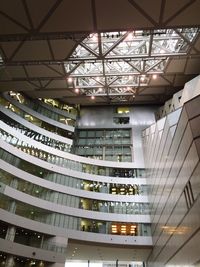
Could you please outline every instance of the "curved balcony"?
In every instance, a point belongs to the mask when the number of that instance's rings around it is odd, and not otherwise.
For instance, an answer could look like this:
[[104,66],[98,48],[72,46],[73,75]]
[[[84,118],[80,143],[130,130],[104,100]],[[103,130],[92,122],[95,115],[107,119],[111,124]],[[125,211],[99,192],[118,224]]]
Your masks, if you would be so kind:
[[[114,213],[125,214],[140,214],[142,215],[149,214],[150,210],[149,204],[146,197],[140,196],[132,196],[132,197],[120,195],[117,198],[116,195],[109,195],[102,193],[97,194],[93,192],[83,192],[78,189],[71,190],[69,187],[57,186],[53,182],[48,183],[41,181],[41,178],[31,176],[28,180],[29,173],[24,173],[22,172],[19,176],[19,171],[14,167],[10,166],[10,165],[0,161],[3,169],[8,168],[8,172],[1,169],[0,182],[16,189],[19,191],[35,197],[41,199],[55,203],[71,207],[77,207],[84,210],[88,210],[100,212]],[[10,174],[12,173],[17,173],[14,175]]]
[[[80,156],[77,156],[59,151],[57,149],[51,148],[45,145],[39,143],[20,133],[12,131],[12,134],[10,134],[12,128],[8,126],[2,122],[0,122],[1,131],[1,135],[2,139],[23,151],[26,153],[34,156],[50,163],[65,167],[69,169],[76,170],[86,173],[92,174],[105,175],[117,177],[132,178],[136,177],[138,175],[139,177],[143,176],[143,169],[137,169],[133,168],[132,164],[127,163],[117,164],[112,161],[112,167],[106,167],[102,166],[102,162],[103,163],[107,161],[95,160],[91,159],[89,165],[83,162],[89,162],[89,160],[84,158]],[[95,162],[97,164],[101,164],[100,166],[95,166]]]
[[[0,243],[1,249],[4,253],[13,254],[17,256],[19,256],[27,258],[26,262],[30,261],[30,266],[34,264],[31,264],[31,263],[39,261],[56,262],[54,261],[60,262],[64,262],[65,260],[65,256],[64,254],[48,250],[45,248],[44,247],[40,248],[41,247],[38,248],[34,246],[29,246],[8,240],[5,240],[0,238]],[[20,265],[21,267],[23,263],[25,261],[21,259],[21,265]],[[34,260],[30,260],[31,257]]]
[[[60,149],[50,140],[49,145],[30,137],[36,135],[38,129],[40,134],[52,139],[52,131],[57,131],[58,138],[64,138],[62,132],[63,127],[57,125],[60,117],[53,117],[56,112],[62,117],[62,111],[55,112],[41,104],[29,102],[25,100],[23,104],[7,95],[6,100],[1,98],[2,105],[3,122],[0,123],[1,144],[0,155],[1,172],[0,179],[1,208],[0,213],[7,215],[2,219],[7,223],[16,219],[14,224],[18,225],[19,221],[29,229],[40,227],[42,233],[51,228],[51,234],[58,231],[60,235],[76,240],[83,241],[118,244],[152,246],[150,226],[149,205],[147,196],[148,190],[143,174],[143,166],[137,166],[133,163],[121,162],[112,162],[87,158],[67,153],[65,149]],[[49,113],[51,117],[45,125],[41,122]],[[56,125],[52,129],[53,118]]]
[[76,116],[65,111],[64,110],[60,111],[58,110],[60,109],[53,109],[48,105],[41,101],[34,101],[34,102],[27,98],[23,96],[19,93],[11,92],[6,92],[8,93],[3,93],[3,95],[6,99],[12,103],[16,103],[16,101],[20,104],[32,109],[33,110],[47,117],[60,123],[74,127],[75,127],[76,120]]
[[64,152],[69,152],[72,144],[72,140],[68,138],[63,137],[56,134],[48,131],[38,126],[31,123],[15,114],[14,114],[9,110],[3,107],[1,107],[1,113],[0,111],[2,121],[0,121],[1,125],[1,129],[5,127],[5,125],[9,126],[10,133],[17,135],[19,133],[21,133],[25,138],[26,136],[31,139],[36,141],[49,147],[55,148],[57,150],[66,151]]
[[[22,214],[23,208],[20,213],[20,206],[17,208],[15,213],[7,210],[5,206],[2,208],[0,208],[0,215],[4,222],[15,225],[19,227],[23,227],[37,232],[40,228],[40,232],[49,235],[60,236],[75,240],[87,242],[92,242],[96,243],[96,242],[104,244],[112,244],[126,246],[132,245],[147,246],[152,247],[152,238],[149,231],[151,227],[147,224],[144,229],[140,223],[139,226],[139,231],[137,236],[122,234],[122,235],[109,233],[104,232],[109,230],[109,225],[105,225],[103,221],[102,223],[103,227],[99,226],[100,233],[92,232],[92,228],[88,229],[91,230],[87,232],[88,228],[86,226],[85,231],[81,231],[78,229],[71,229],[74,221],[69,222],[70,226],[66,231],[68,224],[63,222],[63,216],[60,221],[60,225],[58,225],[58,220],[51,224],[50,221],[50,215],[48,219],[48,223],[46,223],[40,218],[34,219],[34,213],[30,214],[34,210],[30,210],[26,217]],[[21,208],[25,206],[21,206]],[[39,208],[39,212],[41,211]],[[55,221],[55,215],[54,218]]]
[[[143,188],[146,193],[149,187],[142,187],[142,185],[145,185],[145,180],[140,178],[130,179],[126,179],[118,177],[109,177],[96,175],[92,175],[88,176],[88,174],[68,169],[54,165],[29,155],[21,151],[18,154],[18,149],[8,144],[1,140],[0,142],[2,148],[0,151],[0,156],[2,160],[21,170],[33,175],[56,183],[66,185],[75,188],[82,189],[89,194],[104,193],[111,194],[113,199],[115,196],[118,200],[119,195],[125,198],[131,195],[135,197],[140,194],[140,189],[143,196]],[[119,189],[123,187],[123,190]]]
[[63,137],[71,138],[73,137],[74,127],[69,126],[55,121],[46,117],[47,116],[42,115],[31,109],[18,103],[18,102],[14,100],[11,102],[5,99],[0,96],[0,105],[5,108],[10,110],[13,114],[16,114],[29,122],[46,130],[54,133],[59,135]]

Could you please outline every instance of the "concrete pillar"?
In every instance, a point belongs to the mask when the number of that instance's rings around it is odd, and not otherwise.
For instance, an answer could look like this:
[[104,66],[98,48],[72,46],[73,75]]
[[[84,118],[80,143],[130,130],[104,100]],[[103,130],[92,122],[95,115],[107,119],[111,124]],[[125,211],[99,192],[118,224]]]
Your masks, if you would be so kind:
[[106,150],[105,152],[106,148],[107,147],[103,146],[102,157],[103,160],[105,160],[105,154]]
[[42,261],[40,261],[37,266],[38,267],[45,267],[44,262]]
[[8,255],[7,259],[6,260],[5,267],[14,267],[15,262],[14,261],[14,257],[12,255]]
[[16,189],[17,189],[18,185],[18,180],[15,178],[11,181],[10,186],[12,187]]
[[[16,229],[16,227],[14,226],[9,226],[7,230],[5,239],[13,242],[15,237]],[[15,263],[14,258],[12,255],[8,255],[8,256],[5,263],[5,267],[14,267]],[[13,213],[15,213],[16,209],[16,203],[17,202],[13,201],[9,203],[11,204],[10,205],[8,210]],[[11,185],[13,188],[17,188],[18,184],[18,183],[17,179],[13,179],[11,183]]]
[[10,204],[8,211],[12,213],[15,213],[16,209],[16,202],[14,201],[13,200]]
[[16,230],[15,226],[11,226],[9,227],[8,227],[5,239],[10,241],[14,241]]

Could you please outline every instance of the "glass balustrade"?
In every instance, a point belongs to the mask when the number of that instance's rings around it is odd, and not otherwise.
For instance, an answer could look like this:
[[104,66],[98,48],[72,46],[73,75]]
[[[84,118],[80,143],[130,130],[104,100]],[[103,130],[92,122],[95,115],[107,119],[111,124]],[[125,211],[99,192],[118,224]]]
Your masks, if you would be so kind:
[[24,119],[29,122],[41,128],[59,135],[63,137],[70,138],[70,139],[73,138],[73,133],[70,131],[62,129],[38,118],[20,109],[15,105],[6,100],[0,96],[0,105],[11,111]]
[[[13,130],[22,134],[38,142],[48,146],[62,151],[69,152],[70,152],[71,148],[71,145],[66,143],[64,143],[49,137],[45,135],[31,129],[18,122],[4,114],[5,113],[0,112],[1,119],[4,123],[13,128]],[[2,138],[4,139],[3,135]]]
[[2,199],[0,208],[4,209],[10,212],[23,217],[36,221],[58,227],[68,229],[87,232],[91,232],[105,234],[123,235],[146,236],[150,236],[151,234],[150,228],[150,224],[146,223],[137,223],[113,222],[96,220],[84,219],[77,216],[71,216],[59,213],[52,212],[29,204],[20,202],[0,193],[1,199]]
[[125,195],[147,195],[148,191],[148,186],[144,185],[139,185],[132,183],[133,184],[113,183],[107,183],[99,181],[92,181],[80,179],[68,175],[60,174],[62,173],[57,173],[41,167],[30,162],[24,160],[0,148],[0,158],[10,164],[24,171],[37,177],[63,185],[83,190],[95,192],[111,194],[116,195],[114,194]]
[[[75,120],[69,117],[68,116],[67,112],[66,111],[66,116],[62,115],[59,114],[39,104],[39,102],[35,101],[34,102],[27,98],[26,98],[19,93],[13,92],[12,91],[8,93],[6,94],[7,93],[3,94],[6,95],[7,99],[11,98],[19,102],[20,104],[24,105],[41,114],[49,118],[64,124],[67,125],[74,127],[76,122]],[[12,99],[11,99],[11,103],[12,101]]]
[[24,180],[20,179],[17,177],[2,170],[1,171],[0,177],[0,181],[3,187],[7,185],[16,189],[17,190],[29,195],[48,201],[62,205],[71,207],[78,208],[85,210],[91,210],[101,212],[111,213],[132,214],[149,214],[149,203],[126,202],[114,201],[106,201],[98,199],[90,199],[89,197],[85,198],[64,193],[52,190]]

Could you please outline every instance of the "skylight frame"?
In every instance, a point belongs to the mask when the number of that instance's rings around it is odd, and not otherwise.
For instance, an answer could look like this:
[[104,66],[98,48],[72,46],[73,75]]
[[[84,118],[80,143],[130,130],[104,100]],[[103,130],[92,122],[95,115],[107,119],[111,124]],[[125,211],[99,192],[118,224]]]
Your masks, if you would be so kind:
[[[65,70],[72,77],[74,82],[72,87],[79,89],[79,94],[110,97],[112,94],[117,96],[136,93],[137,89],[148,85],[152,75],[164,73],[167,63],[171,57],[187,55],[191,45],[200,30],[197,28],[175,29],[160,29],[148,31],[130,31],[116,32],[92,33],[80,43],[65,64]],[[131,83],[127,77],[133,77],[134,82]]]

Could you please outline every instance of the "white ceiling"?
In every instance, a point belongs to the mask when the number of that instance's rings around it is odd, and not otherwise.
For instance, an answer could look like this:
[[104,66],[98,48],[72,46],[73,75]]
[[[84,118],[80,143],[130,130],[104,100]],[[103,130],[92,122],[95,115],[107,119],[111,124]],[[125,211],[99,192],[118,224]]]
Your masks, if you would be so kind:
[[120,261],[146,261],[147,258],[151,250],[151,248],[146,247],[115,247],[113,246],[93,244],[92,246],[88,244],[84,244],[73,242],[69,242],[66,256],[66,260],[80,260],[101,261],[116,261],[117,259]]

